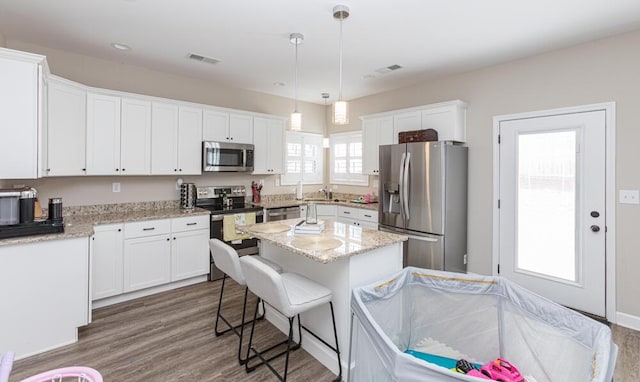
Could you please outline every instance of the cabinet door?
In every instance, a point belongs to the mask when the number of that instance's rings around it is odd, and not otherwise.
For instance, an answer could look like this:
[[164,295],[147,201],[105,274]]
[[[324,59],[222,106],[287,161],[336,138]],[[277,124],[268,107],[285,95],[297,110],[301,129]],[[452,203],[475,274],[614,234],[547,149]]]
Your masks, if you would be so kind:
[[371,119],[367,119],[363,121],[363,173],[377,176],[379,172],[378,155],[379,140],[378,138],[380,134],[379,131],[381,128],[380,119],[375,118]]
[[124,292],[128,292],[163,284],[170,282],[171,274],[171,250],[170,235],[158,235],[124,240]]
[[38,64],[6,58],[0,58],[0,103],[2,107],[0,114],[0,179],[19,179],[30,178],[34,179],[38,177],[38,129],[40,112],[39,97],[40,81]]
[[122,98],[121,133],[121,175],[149,175],[151,172],[151,126],[152,122],[151,107],[151,102],[142,100]]
[[254,144],[253,135],[253,117],[245,115],[235,114],[230,114],[229,118],[229,139],[226,141],[234,143]]
[[86,169],[86,93],[83,88],[51,81],[48,88],[48,122],[47,127],[48,131],[47,138],[48,143],[47,150],[48,156],[46,172],[48,176],[64,176],[85,175]]
[[465,128],[466,120],[466,109],[460,105],[451,105],[424,110],[422,113],[422,129],[435,129],[438,133],[438,140],[447,141],[453,141],[464,142],[466,139],[466,132]]
[[398,132],[419,130],[422,129],[422,120],[421,111],[415,111],[413,112],[408,112],[394,115],[393,124],[393,129],[394,133],[393,138],[393,143],[398,143]]
[[365,221],[359,221],[358,224],[360,227],[369,229],[374,230],[378,230],[378,225],[379,224]]
[[336,205],[324,204],[318,204],[316,205],[317,213],[318,217],[323,219],[335,220],[337,216],[337,207]]
[[94,227],[94,234],[92,238],[92,300],[96,300],[120,294],[123,292],[123,228],[122,224],[115,224],[113,225],[101,225]]
[[212,110],[205,110],[203,116],[203,141],[227,142],[229,137],[229,113]]
[[178,174],[177,160],[178,140],[178,106],[173,104],[152,102],[152,130],[151,153],[151,173],[156,175]]
[[172,261],[171,268],[171,282],[176,281],[209,273],[209,248],[208,244],[209,238],[209,229],[201,230],[173,233],[172,241],[171,256]]
[[120,175],[120,130],[121,110],[120,97],[106,95],[96,94],[89,92],[87,96],[87,175]]
[[284,121],[279,119],[274,119],[255,117],[253,123],[253,136],[255,148],[254,155],[254,174],[279,174],[283,172],[284,128]]
[[202,140],[203,116],[202,109],[184,106],[180,106],[179,111],[178,161],[178,174],[201,175]]

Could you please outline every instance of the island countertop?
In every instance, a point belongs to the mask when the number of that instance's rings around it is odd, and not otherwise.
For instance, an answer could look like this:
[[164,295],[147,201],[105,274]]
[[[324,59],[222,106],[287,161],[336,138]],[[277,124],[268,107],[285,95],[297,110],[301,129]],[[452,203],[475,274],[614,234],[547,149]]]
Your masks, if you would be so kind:
[[[302,220],[298,218],[236,227],[238,230],[315,261],[326,264],[396,243],[408,240],[407,236],[386,232],[368,229],[330,220],[324,220],[325,229],[321,234],[294,234],[294,227]],[[327,249],[313,249],[319,247],[330,247]]]

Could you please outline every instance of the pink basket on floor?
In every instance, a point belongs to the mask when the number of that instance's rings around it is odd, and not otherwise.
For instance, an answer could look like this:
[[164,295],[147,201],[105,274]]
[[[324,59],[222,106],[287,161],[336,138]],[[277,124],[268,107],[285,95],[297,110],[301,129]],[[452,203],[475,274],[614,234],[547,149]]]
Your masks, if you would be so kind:
[[50,370],[23,380],[20,382],[75,382],[103,382],[103,379],[100,373],[94,369],[86,367],[73,366],[75,367],[69,367]]
[[[21,382],[103,382],[103,379],[100,373],[94,369],[87,367],[73,366],[75,367],[70,367],[60,368],[44,372],[34,376],[22,380]],[[13,352],[6,352],[0,360],[0,382],[7,382],[12,369],[14,354]]]

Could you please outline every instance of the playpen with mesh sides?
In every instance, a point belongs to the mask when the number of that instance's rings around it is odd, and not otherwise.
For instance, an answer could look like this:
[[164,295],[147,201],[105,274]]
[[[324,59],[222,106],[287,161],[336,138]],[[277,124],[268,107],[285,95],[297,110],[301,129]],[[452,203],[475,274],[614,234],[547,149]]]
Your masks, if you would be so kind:
[[541,382],[607,382],[612,380],[617,350],[607,326],[557,304],[502,278],[454,273],[407,267],[398,274],[378,283],[354,289],[351,304],[353,316],[350,361],[354,363],[354,368],[350,370],[349,381],[480,381],[480,379],[456,372],[406,353],[413,351],[447,359],[463,359],[483,364],[500,357],[516,366],[527,380]]

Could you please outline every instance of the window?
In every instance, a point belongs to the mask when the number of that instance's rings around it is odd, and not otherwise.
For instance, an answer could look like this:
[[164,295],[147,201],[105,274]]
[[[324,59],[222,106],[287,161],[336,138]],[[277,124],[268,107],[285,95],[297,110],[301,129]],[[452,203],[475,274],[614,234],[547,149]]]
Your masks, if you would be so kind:
[[318,134],[286,131],[285,144],[285,174],[281,176],[281,184],[286,185],[292,185],[300,181],[304,184],[322,184],[323,168],[323,159],[322,136]]
[[331,154],[330,177],[330,183],[335,184],[362,185],[368,186],[368,176],[363,174],[363,151],[362,134],[359,130],[358,132],[351,132],[335,134],[331,134]]

